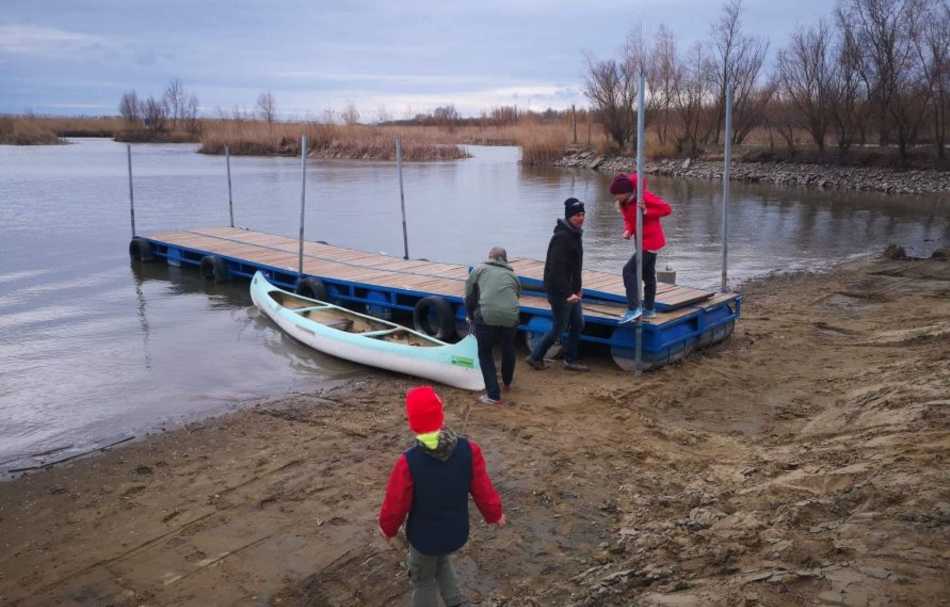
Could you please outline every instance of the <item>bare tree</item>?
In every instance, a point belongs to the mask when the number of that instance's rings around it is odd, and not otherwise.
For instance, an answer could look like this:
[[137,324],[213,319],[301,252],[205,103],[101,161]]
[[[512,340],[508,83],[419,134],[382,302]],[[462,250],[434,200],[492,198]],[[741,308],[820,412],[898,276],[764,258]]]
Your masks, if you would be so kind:
[[386,108],[385,105],[380,105],[377,110],[376,122],[379,124],[384,124],[392,121],[392,116]]
[[711,138],[715,115],[708,107],[708,100],[715,95],[715,82],[711,73],[714,68],[712,60],[706,53],[703,45],[697,42],[691,47],[686,56],[686,60],[682,67],[682,77],[681,84],[674,92],[673,110],[678,119],[680,131],[676,139],[677,150],[693,157],[700,152],[702,145]]
[[664,145],[667,139],[672,118],[672,110],[676,100],[677,93],[682,85],[683,77],[683,68],[677,56],[675,36],[665,25],[661,25],[658,31],[651,59],[653,74],[651,81],[651,96],[657,109],[658,115],[654,121],[659,142]]
[[[914,105],[913,98],[917,96],[917,92],[901,90],[913,79],[912,73],[915,68],[915,53],[909,32],[917,12],[918,0],[844,0],[836,13],[840,24],[853,32],[857,46],[861,51],[862,76],[865,80],[870,102],[874,104],[878,118],[879,141],[881,145],[889,145],[892,126],[897,130],[898,144],[902,159],[906,159],[907,147],[914,136],[916,117],[907,105]],[[907,104],[897,98],[904,94],[909,95]]]
[[272,94],[268,91],[259,95],[257,99],[256,104],[262,118],[268,125],[272,125],[275,120],[277,111],[276,108],[276,103]]
[[432,120],[438,125],[443,126],[454,127],[460,121],[460,115],[453,104],[448,104],[448,105],[436,107],[432,113]]
[[634,105],[637,93],[638,81],[630,61],[596,60],[591,56],[587,56],[588,67],[584,94],[589,98],[600,117],[605,130],[614,143],[622,150],[635,135],[635,120]]
[[155,132],[164,132],[167,128],[168,108],[163,98],[156,99],[151,96],[142,103],[140,109],[146,129]]
[[340,115],[341,118],[346,125],[354,125],[359,123],[360,118],[360,114],[357,108],[353,102],[349,102]]
[[185,129],[190,133],[194,135],[198,134],[200,130],[200,123],[198,119],[199,101],[196,95],[192,94],[189,97],[184,110],[183,117]]
[[131,90],[123,94],[120,100],[119,109],[119,113],[125,121],[131,125],[137,124],[141,120],[140,103],[135,90]]
[[863,58],[852,28],[839,20],[839,37],[834,60],[830,91],[829,113],[832,125],[835,130],[839,154],[844,155],[855,141],[866,142],[866,122],[864,118],[864,105],[861,100],[867,98],[865,87],[866,80],[862,77]]
[[778,75],[783,97],[794,105],[795,109],[801,114],[803,125],[808,131],[819,150],[823,152],[830,119],[831,91],[833,76],[833,61],[830,57],[831,32],[824,21],[819,21],[818,26],[811,28],[802,28],[793,34],[789,46],[778,53]]
[[177,78],[173,78],[169,83],[165,91],[163,101],[167,108],[168,116],[171,120],[173,129],[179,128],[179,124],[184,116],[187,102],[187,96],[182,81]]
[[715,78],[719,93],[715,131],[715,141],[719,140],[725,109],[726,87],[731,86],[733,95],[734,133],[734,143],[739,143],[758,125],[763,116],[762,102],[764,90],[757,85],[768,49],[766,41],[743,35],[741,22],[742,0],[728,0],[724,5],[720,21],[712,26],[712,44],[715,55]]
[[923,3],[921,13],[913,32],[913,40],[930,98],[930,113],[933,119],[934,139],[938,158],[942,160],[946,159],[946,135],[948,116],[950,112],[950,52],[950,5],[945,1],[930,0]]

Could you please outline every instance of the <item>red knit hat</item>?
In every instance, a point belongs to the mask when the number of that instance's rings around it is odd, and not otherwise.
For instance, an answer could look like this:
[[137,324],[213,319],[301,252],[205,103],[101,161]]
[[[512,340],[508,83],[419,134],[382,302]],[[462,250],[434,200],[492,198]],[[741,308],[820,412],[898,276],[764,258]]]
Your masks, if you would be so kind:
[[[628,193],[632,193],[635,188],[635,181],[632,180],[631,177],[625,174],[618,174],[613,179],[610,185],[609,190],[610,194],[614,195]],[[632,179],[636,179],[635,175]]]
[[442,428],[444,417],[442,400],[431,386],[420,386],[408,390],[406,394],[406,412],[409,426],[414,433],[423,434],[436,431]]

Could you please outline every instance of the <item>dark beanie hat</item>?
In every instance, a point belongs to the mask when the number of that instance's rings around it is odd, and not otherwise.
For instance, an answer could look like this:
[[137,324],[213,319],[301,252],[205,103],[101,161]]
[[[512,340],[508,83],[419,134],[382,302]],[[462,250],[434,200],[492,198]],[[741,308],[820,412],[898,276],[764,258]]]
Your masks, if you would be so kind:
[[565,212],[565,219],[569,219],[576,214],[585,212],[584,203],[576,198],[572,197],[564,200]]
[[628,193],[632,193],[634,190],[634,182],[625,174],[618,174],[613,179],[610,185],[609,190],[610,194],[614,195]]

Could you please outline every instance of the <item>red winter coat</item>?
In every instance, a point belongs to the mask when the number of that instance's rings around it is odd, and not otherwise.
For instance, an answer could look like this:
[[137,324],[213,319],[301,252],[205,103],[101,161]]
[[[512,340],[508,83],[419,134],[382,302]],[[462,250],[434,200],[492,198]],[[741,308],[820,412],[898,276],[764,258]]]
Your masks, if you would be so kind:
[[[379,527],[386,537],[394,537],[410,512],[413,501],[413,481],[406,455],[402,454],[392,470],[387,486],[385,497],[378,517]],[[488,475],[485,461],[480,448],[474,441],[468,440],[472,458],[472,473],[469,490],[478,508],[486,522],[490,524],[497,523],[503,514],[501,500]]]
[[[666,241],[660,218],[671,214],[671,206],[660,197],[647,190],[645,178],[644,189],[644,202],[646,208],[643,215],[643,250],[657,252],[666,245]],[[632,202],[621,209],[623,217],[625,230],[635,236],[636,232],[636,205]],[[634,186],[636,192],[637,176],[634,172],[629,177]]]

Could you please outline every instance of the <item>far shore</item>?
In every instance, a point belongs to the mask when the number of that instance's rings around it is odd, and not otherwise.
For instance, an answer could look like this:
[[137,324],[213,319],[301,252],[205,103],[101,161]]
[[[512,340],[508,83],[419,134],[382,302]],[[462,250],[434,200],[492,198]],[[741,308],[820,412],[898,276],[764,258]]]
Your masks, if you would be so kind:
[[[301,135],[308,135],[308,157],[324,159],[396,161],[396,137],[401,143],[402,161],[413,162],[456,160],[469,157],[462,145],[519,146],[524,165],[596,170],[604,173],[633,172],[636,158],[614,152],[599,124],[578,138],[564,121],[522,120],[511,124],[403,125],[324,124],[313,122],[269,122],[251,119],[199,119],[197,123],[171,125],[159,130],[129,125],[117,117],[86,118],[0,117],[0,144],[35,145],[67,143],[65,137],[111,137],[118,141],[133,143],[199,143],[199,153],[256,156],[300,156]],[[950,170],[939,169],[924,151],[909,167],[900,169],[895,150],[873,147],[852,149],[845,157],[837,153],[804,149],[793,152],[759,144],[736,146],[730,177],[732,181],[835,190],[870,191],[901,195],[950,193]],[[680,178],[721,181],[723,172],[721,151],[707,151],[694,158],[672,156],[658,141],[648,140],[646,173]]]

